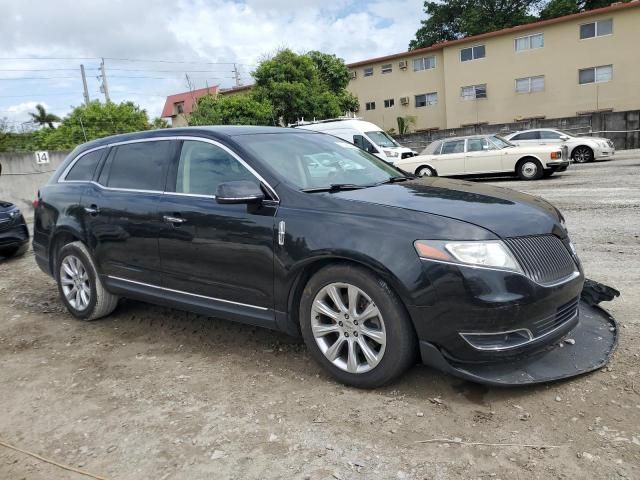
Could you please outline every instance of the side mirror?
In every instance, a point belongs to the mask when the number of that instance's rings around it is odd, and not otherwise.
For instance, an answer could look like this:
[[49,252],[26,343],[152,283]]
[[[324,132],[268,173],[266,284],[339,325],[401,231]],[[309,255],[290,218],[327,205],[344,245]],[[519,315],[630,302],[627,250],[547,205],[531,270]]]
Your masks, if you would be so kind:
[[250,181],[232,181],[219,184],[215,195],[217,203],[222,204],[252,204],[261,202],[265,197],[264,193],[257,183]]
[[368,153],[374,154],[378,153],[378,150],[372,145],[368,145],[366,150],[367,150]]
[[570,138],[569,136],[565,135],[560,135],[560,140],[565,141],[569,140]]

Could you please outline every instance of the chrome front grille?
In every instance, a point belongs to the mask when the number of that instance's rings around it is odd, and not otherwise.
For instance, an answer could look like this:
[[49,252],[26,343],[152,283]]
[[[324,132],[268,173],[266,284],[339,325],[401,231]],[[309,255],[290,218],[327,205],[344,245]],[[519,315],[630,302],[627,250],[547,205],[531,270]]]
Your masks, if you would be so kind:
[[12,218],[6,218],[0,217],[0,231],[3,231],[8,229],[11,228],[11,227],[13,223]]
[[504,239],[505,243],[514,255],[526,275],[537,283],[543,284],[550,284],[565,279],[578,270],[576,264],[565,244],[557,237],[553,235],[537,235],[535,236],[516,237]]
[[563,145],[561,149],[561,156],[562,160],[567,160],[569,157],[569,151],[567,146],[565,145]]

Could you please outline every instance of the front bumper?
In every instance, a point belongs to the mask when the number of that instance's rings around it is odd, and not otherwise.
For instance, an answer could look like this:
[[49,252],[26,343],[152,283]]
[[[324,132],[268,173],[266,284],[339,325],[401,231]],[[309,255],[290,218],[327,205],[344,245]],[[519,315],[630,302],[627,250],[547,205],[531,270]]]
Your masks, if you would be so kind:
[[555,172],[560,172],[565,171],[568,167],[571,161],[567,160],[563,160],[561,161],[547,162],[546,164],[546,168]]
[[611,158],[615,156],[615,148],[613,147],[606,147],[608,148],[600,147],[602,148],[598,148],[594,149],[594,160],[601,160]]
[[495,386],[519,386],[561,380],[593,371],[607,364],[617,345],[617,326],[615,320],[604,310],[597,306],[591,306],[581,301],[579,305],[580,322],[566,334],[565,338],[574,340],[570,343],[557,342],[538,352],[509,362],[496,363],[457,363],[446,358],[438,347],[428,342],[420,341],[420,349],[423,363],[460,378],[478,383]]
[[17,221],[9,226],[4,226],[0,225],[0,250],[18,248],[29,242],[29,231],[24,221]]

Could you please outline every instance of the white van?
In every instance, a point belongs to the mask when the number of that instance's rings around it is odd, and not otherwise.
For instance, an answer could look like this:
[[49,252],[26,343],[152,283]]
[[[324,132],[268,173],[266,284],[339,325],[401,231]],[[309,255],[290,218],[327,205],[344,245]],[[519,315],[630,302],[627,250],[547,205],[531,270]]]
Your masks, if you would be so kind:
[[334,119],[307,123],[301,121],[294,127],[326,133],[340,138],[354,144],[362,149],[367,151],[392,164],[401,159],[408,158],[417,154],[410,149],[400,145],[381,128],[372,123],[356,119]]

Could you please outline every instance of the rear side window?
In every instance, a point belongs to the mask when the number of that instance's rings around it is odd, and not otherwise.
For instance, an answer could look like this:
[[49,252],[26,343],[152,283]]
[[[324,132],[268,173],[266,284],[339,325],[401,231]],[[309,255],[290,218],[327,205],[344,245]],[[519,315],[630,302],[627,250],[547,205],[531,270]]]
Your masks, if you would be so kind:
[[173,143],[169,141],[150,141],[123,145],[113,148],[102,172],[100,178],[100,182],[111,188],[117,188],[143,190],[158,191],[164,190],[167,169],[173,148]]
[[548,131],[541,131],[540,134],[541,135],[541,139],[560,139],[560,135],[558,132]]
[[455,141],[450,141],[444,142],[442,149],[441,154],[446,154],[461,153],[465,152],[464,151],[465,140],[457,140]]
[[242,164],[230,154],[219,146],[199,141],[184,141],[179,162],[176,183],[176,192],[203,195],[214,195],[219,184],[225,182],[246,180],[251,181],[257,181],[256,177]]
[[511,140],[517,140],[515,141],[524,140],[536,140],[540,139],[540,132],[538,131],[533,131],[529,132],[525,132],[517,135],[512,138]]
[[70,181],[90,181],[92,180],[97,166],[105,150],[101,149],[86,154],[80,157],[65,177],[65,180]]

